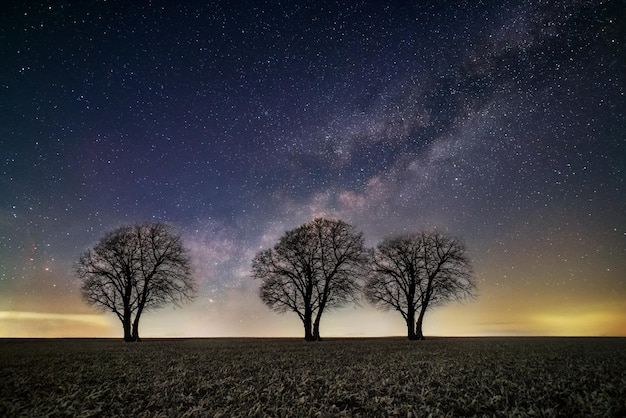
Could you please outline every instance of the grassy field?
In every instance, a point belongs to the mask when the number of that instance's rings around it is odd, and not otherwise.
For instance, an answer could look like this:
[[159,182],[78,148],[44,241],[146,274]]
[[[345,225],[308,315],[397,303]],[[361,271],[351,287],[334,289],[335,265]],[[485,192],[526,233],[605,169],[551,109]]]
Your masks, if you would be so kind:
[[295,417],[318,416],[565,416],[626,416],[626,338],[441,338],[412,342],[399,338],[380,339],[331,339],[315,343],[292,339],[220,339],[152,340],[129,344],[116,340],[0,340],[0,416],[151,416],[284,416]]

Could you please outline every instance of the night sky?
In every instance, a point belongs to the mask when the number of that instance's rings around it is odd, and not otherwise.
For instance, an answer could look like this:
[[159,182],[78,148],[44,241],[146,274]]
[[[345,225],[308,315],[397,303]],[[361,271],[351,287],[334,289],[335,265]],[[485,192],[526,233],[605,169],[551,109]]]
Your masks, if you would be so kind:
[[[626,1],[505,1],[336,2],[172,2],[166,1],[4,2],[0,10],[0,337],[120,337],[122,328],[114,314],[98,314],[80,299],[79,284],[71,270],[80,253],[94,245],[106,232],[131,222],[162,221],[173,224],[190,250],[199,289],[196,301],[179,309],[165,308],[142,316],[141,336],[303,336],[302,326],[296,315],[274,313],[258,299],[258,283],[250,278],[251,260],[257,251],[274,245],[283,233],[318,216],[340,218],[364,233],[368,247],[392,234],[435,228],[463,238],[473,261],[479,295],[475,300],[443,306],[427,314],[424,331],[428,335],[626,335]],[[323,316],[321,336],[403,335],[407,332],[399,313],[381,313],[364,302]]]

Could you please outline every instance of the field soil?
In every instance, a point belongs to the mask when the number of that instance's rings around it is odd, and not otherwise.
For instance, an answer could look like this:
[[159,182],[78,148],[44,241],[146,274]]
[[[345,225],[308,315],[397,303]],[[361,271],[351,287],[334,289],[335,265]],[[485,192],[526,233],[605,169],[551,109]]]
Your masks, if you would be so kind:
[[119,340],[77,339],[26,340],[16,339],[0,340],[0,417],[80,416],[178,417],[193,416],[221,417],[244,416],[298,417],[371,416],[421,417],[426,416],[484,416],[521,417],[626,416],[626,338],[537,338],[435,338],[424,341],[410,341],[400,338],[362,339],[332,339],[311,343],[293,339],[187,339],[145,340],[139,343],[125,343]]

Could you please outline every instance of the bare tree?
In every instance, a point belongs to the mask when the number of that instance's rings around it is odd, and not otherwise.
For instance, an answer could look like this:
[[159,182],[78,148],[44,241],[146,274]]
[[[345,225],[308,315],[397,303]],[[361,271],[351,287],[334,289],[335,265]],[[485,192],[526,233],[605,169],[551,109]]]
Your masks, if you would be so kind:
[[439,232],[419,232],[399,236],[384,240],[374,250],[371,270],[366,284],[363,290],[367,300],[384,310],[394,309],[401,313],[407,325],[409,339],[424,339],[422,328],[424,316],[428,309],[449,301],[474,296],[475,282],[464,244],[457,239]]
[[319,329],[322,315],[326,310],[343,306],[349,302],[354,301],[359,289],[357,280],[367,261],[367,251],[364,247],[362,233],[358,232],[350,225],[340,220],[330,220],[318,218],[311,222],[286,232],[272,249],[260,251],[255,257],[252,264],[252,278],[261,280],[260,296],[264,303],[279,313],[294,311],[303,322],[306,341],[313,341],[321,339]]
[[110,311],[116,314],[122,324],[125,341],[139,341],[139,321],[142,314],[146,311],[159,308],[169,304],[179,305],[192,299],[195,291],[195,283],[190,272],[190,260],[179,236],[173,233],[171,227],[162,223],[145,223],[125,226],[108,233],[91,249],[81,255],[75,267],[75,274],[82,281],[81,290],[84,300],[89,304],[103,311]]

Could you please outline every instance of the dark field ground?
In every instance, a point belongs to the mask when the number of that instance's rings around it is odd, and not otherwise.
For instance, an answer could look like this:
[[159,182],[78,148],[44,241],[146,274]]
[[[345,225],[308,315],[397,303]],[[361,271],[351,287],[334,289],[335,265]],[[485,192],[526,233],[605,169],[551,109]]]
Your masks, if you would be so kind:
[[315,343],[292,339],[219,339],[151,340],[129,344],[116,340],[0,340],[0,416],[151,416],[175,417],[182,416],[414,416],[626,416],[626,338],[442,338],[412,342],[399,338],[379,339],[331,339]]

